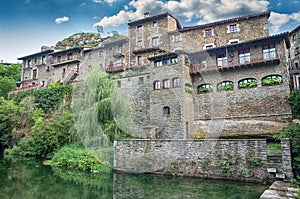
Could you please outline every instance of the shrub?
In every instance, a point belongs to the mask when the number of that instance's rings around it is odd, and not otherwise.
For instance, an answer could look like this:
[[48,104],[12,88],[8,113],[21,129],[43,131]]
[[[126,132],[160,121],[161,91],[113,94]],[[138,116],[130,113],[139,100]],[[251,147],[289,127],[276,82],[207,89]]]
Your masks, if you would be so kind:
[[296,89],[294,89],[286,99],[287,101],[290,105],[292,110],[293,116],[295,118],[300,119],[300,91]]
[[86,149],[84,147],[81,143],[73,143],[62,148],[54,155],[51,161],[46,162],[46,163],[55,167],[60,167],[70,169],[80,170],[81,171],[95,173],[105,172],[109,172],[112,170],[105,163],[98,159],[97,159]]

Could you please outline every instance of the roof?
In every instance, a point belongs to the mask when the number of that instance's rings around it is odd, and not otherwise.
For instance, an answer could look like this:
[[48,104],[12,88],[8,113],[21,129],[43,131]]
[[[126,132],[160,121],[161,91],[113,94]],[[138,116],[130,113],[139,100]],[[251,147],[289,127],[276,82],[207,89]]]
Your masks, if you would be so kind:
[[300,31],[300,25],[297,26],[299,27],[297,27],[290,32],[290,35],[294,34],[295,32]]
[[243,16],[239,17],[232,18],[223,20],[210,23],[194,26],[187,27],[183,27],[180,31],[184,31],[197,29],[206,28],[222,24],[231,23],[240,21],[245,20],[247,20],[251,18],[255,18],[265,16],[270,17],[270,12],[268,11],[265,12],[257,13],[250,15]]
[[220,50],[224,50],[225,48],[232,47],[234,48],[239,47],[252,45],[260,43],[269,42],[278,42],[283,40],[284,39],[287,43],[289,49],[289,47],[288,32],[283,32],[285,33],[282,33],[270,36],[257,39],[248,41],[235,44],[234,44],[223,46],[212,48],[205,50],[190,53],[186,53],[190,55],[205,52],[210,52]]
[[56,51],[49,54],[52,55],[56,55],[57,54],[70,52],[78,50],[82,50],[84,48],[80,47],[74,47],[76,48],[71,48],[64,50]]
[[162,14],[151,16],[141,19],[134,21],[128,23],[129,26],[134,26],[146,23],[147,22],[155,21],[156,20],[160,20],[165,18],[169,16],[175,19],[177,23],[177,28],[180,29],[182,28],[180,23],[179,22],[177,18],[168,13],[164,13]]
[[22,60],[27,59],[33,57],[39,56],[43,55],[48,54],[54,51],[55,50],[46,50],[44,51],[40,51],[40,52],[29,55],[22,57],[18,58],[18,60]]

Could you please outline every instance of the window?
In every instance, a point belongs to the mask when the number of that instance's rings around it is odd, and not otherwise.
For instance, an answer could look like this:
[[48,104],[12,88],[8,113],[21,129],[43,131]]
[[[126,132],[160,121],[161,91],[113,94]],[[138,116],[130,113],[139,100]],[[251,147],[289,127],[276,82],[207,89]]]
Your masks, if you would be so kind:
[[217,90],[219,91],[224,90],[228,91],[226,90],[233,90],[234,88],[234,83],[231,81],[224,81],[222,82],[217,85]]
[[298,69],[299,67],[299,63],[297,62],[295,62],[295,68]]
[[229,39],[229,44],[238,44],[239,43],[239,39],[231,39],[230,41]]
[[170,80],[166,79],[168,80],[164,80],[163,83],[163,88],[170,88]]
[[271,44],[267,45],[263,45],[263,58],[266,59],[271,59],[276,57],[275,50],[275,44]]
[[42,56],[42,64],[46,64],[46,56]]
[[155,81],[154,84],[154,90],[158,90],[161,89],[161,85],[160,81]]
[[213,36],[212,31],[212,29],[206,29],[205,32],[205,37],[209,37]]
[[267,76],[263,78],[262,79],[262,84],[263,86],[270,85],[275,85],[282,84],[282,76],[278,75],[270,75],[268,76]]
[[122,44],[118,45],[118,53],[122,53],[122,45],[120,45]]
[[121,81],[117,81],[117,87],[120,88],[121,88]]
[[224,66],[228,66],[226,54],[224,51],[223,53],[221,53],[217,54],[217,65],[220,67]]
[[166,106],[164,107],[163,108],[163,115],[170,115],[170,107]]
[[31,60],[28,60],[27,65],[29,67],[31,67]]
[[34,69],[32,72],[32,79],[35,80],[37,79],[37,69]]
[[177,64],[178,62],[178,58],[176,57],[172,58],[171,59],[171,64]]
[[142,47],[142,40],[138,40],[137,43],[138,47]]
[[140,26],[137,26],[137,31],[138,33],[142,33],[143,28],[142,25],[138,25]]
[[154,66],[157,67],[163,66],[167,65],[176,64],[178,63],[178,59],[177,57],[173,57],[171,58],[167,58],[160,60],[155,60],[154,62]]
[[181,41],[181,35],[179,34],[177,34],[173,37],[175,38],[175,42],[177,42]]
[[297,35],[295,34],[292,35],[292,39],[295,43],[297,40]]
[[153,39],[152,37],[152,46],[158,46],[159,44],[159,38],[158,37],[154,37]]
[[73,58],[73,53],[69,53],[68,55],[67,53],[67,60],[72,60]]
[[34,59],[34,63],[37,63],[37,58],[35,57]]
[[243,88],[252,87],[256,87],[257,85],[257,80],[254,78],[245,78],[247,79],[243,79],[238,82],[238,88]]
[[145,84],[144,83],[144,78],[143,77],[139,77],[139,85]]
[[153,27],[158,27],[158,25],[157,21],[153,21],[152,26]]
[[239,53],[239,63],[243,64],[244,63],[250,62],[250,49],[243,49],[238,51]]
[[62,78],[65,78],[66,69],[64,67],[62,73]]
[[214,44],[212,43],[208,44],[205,44],[203,48],[203,50],[205,50],[210,49],[214,47]]
[[212,92],[213,90],[213,88],[211,84],[201,84],[203,85],[199,85],[197,89],[198,91],[198,93],[203,93]]
[[137,59],[138,65],[142,65],[142,56],[138,56]]
[[237,25],[235,24],[231,25],[230,24],[229,29],[230,33],[238,32],[237,29]]
[[179,78],[174,78],[173,81],[173,87],[180,87],[181,83]]
[[61,62],[61,56],[58,56],[57,58],[57,62]]

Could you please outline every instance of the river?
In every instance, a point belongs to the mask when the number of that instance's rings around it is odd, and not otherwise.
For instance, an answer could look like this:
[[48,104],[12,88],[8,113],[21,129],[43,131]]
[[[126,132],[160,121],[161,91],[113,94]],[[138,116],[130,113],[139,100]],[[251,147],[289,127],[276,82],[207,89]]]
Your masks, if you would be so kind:
[[252,183],[247,183],[223,181],[207,180],[192,178],[186,178],[146,175],[134,175],[115,173],[102,175],[98,174],[86,174],[73,172],[66,170],[52,169],[51,167],[42,165],[40,161],[16,158],[5,158],[0,157],[0,199],[78,199],[94,199],[99,198],[108,199],[112,198],[117,199],[121,198],[126,199],[132,198],[133,199],[141,198],[152,199],[163,199],[176,198],[181,199],[185,198],[210,199],[257,199],[268,186]]

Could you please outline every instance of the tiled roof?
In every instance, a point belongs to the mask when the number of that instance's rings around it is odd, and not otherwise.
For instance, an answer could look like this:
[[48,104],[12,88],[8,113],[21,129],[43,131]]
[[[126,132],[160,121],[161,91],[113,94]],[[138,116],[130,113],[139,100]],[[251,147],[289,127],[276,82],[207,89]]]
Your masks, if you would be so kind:
[[22,57],[18,58],[18,60],[22,60],[27,59],[33,57],[40,56],[41,55],[45,55],[50,53],[54,51],[55,50],[46,50],[44,51],[43,51],[29,55]]
[[221,25],[219,24],[231,23],[240,21],[249,19],[250,18],[254,18],[258,17],[265,16],[269,17],[270,16],[270,12],[268,11],[264,12],[263,12],[250,15],[238,17],[223,20],[210,23],[194,26],[184,27],[180,30],[178,31],[185,31],[197,29],[208,28],[214,26]]
[[56,51],[48,54],[53,55],[54,55],[62,53],[70,52],[78,50],[82,50],[84,48],[78,47],[74,47],[76,48],[71,48],[64,50]]
[[177,28],[180,29],[182,28],[177,18],[168,13],[162,13],[164,14],[154,15],[156,16],[151,16],[141,19],[133,21],[128,23],[129,26],[134,26],[148,22],[162,19],[167,17],[168,16],[169,16],[175,19],[177,23]]

